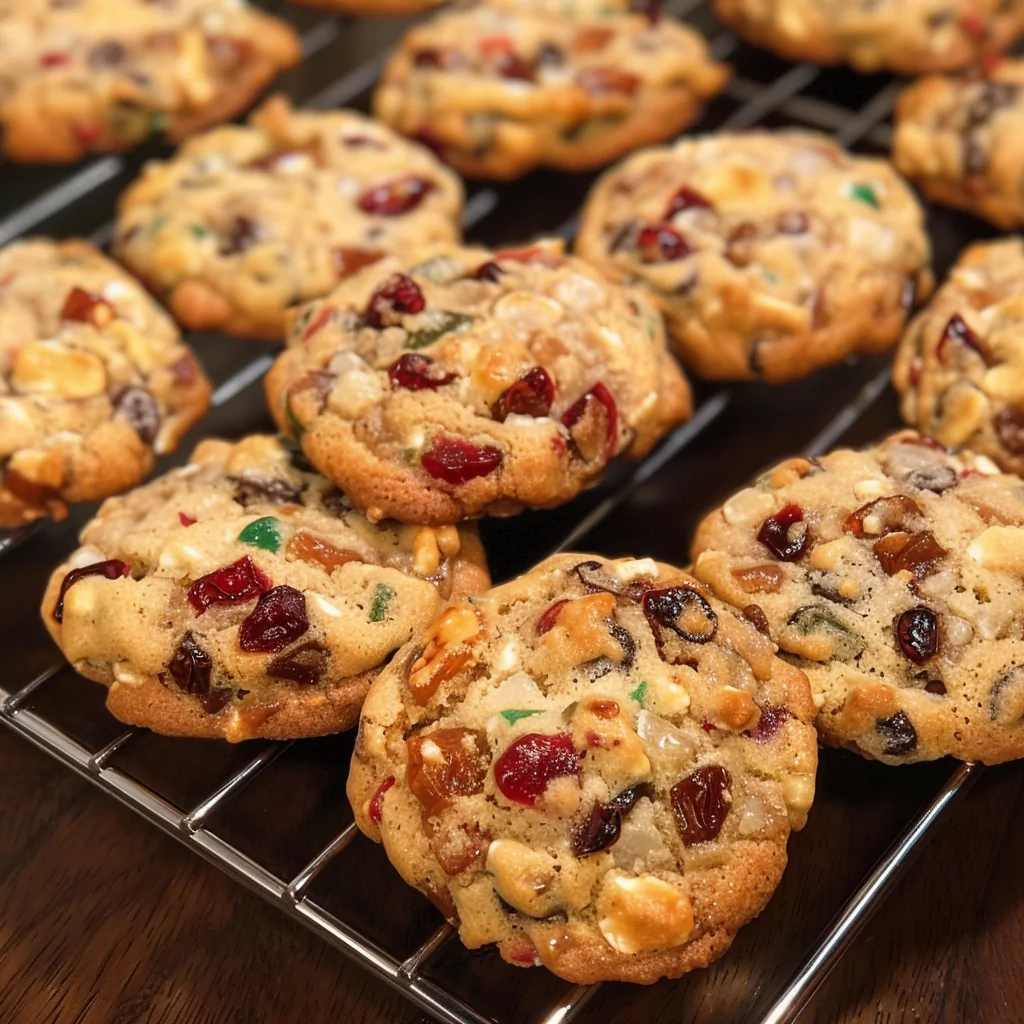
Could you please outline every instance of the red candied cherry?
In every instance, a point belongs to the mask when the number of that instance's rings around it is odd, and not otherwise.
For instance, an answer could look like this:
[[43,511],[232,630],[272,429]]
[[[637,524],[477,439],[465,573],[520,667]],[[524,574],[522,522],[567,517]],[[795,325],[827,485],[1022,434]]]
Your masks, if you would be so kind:
[[412,278],[403,274],[393,274],[372,293],[364,313],[364,318],[368,326],[378,329],[397,323],[402,315],[413,315],[422,312],[426,306],[426,300],[420,288]]
[[954,314],[946,325],[937,347],[937,356],[940,362],[945,363],[949,345],[958,345],[965,346],[977,352],[984,361],[988,362],[977,335],[959,314]]
[[76,286],[69,291],[62,306],[61,315],[61,320],[88,323],[92,323],[97,326],[102,326],[113,319],[113,310],[109,303],[101,296]]
[[419,206],[426,196],[435,186],[424,178],[410,174],[392,180],[367,190],[358,199],[358,206],[364,213],[390,217],[406,214]]
[[126,577],[130,574],[130,565],[122,560],[110,559],[73,569],[66,574],[60,588],[57,601],[53,613],[53,617],[59,624],[63,619],[63,610],[65,596],[70,587],[85,577],[96,575],[100,575],[109,580]]
[[410,390],[434,390],[450,383],[456,379],[456,374],[431,369],[434,361],[428,357],[417,353],[407,353],[400,357],[389,369],[389,378],[392,386]]
[[238,636],[240,649],[248,652],[271,653],[279,651],[306,633],[309,627],[304,594],[289,585],[280,585],[262,594],[254,609],[241,624]]
[[592,417],[604,416],[606,423],[603,450],[604,458],[608,459],[614,455],[618,436],[618,419],[617,408],[614,398],[602,382],[598,382],[563,414],[562,423],[566,427],[584,458],[588,461],[601,453],[600,447],[593,451],[593,446],[585,443],[590,433],[587,425],[593,421]]
[[713,205],[702,193],[688,185],[683,184],[674,194],[670,200],[664,215],[664,220],[671,220],[673,216],[688,209],[697,208],[713,209]]
[[396,780],[394,776],[387,776],[378,787],[369,802],[367,812],[370,819],[375,823],[379,825],[382,821],[383,800],[386,793],[395,783]]
[[425,471],[431,476],[451,484],[458,485],[494,472],[502,464],[503,456],[499,449],[490,445],[478,446],[462,439],[449,437],[434,437],[431,448],[422,454],[421,463]]
[[542,366],[535,366],[510,386],[493,405],[492,412],[495,419],[503,422],[509,414],[513,414],[537,417],[548,416],[555,397],[555,385],[547,371]]
[[712,841],[718,837],[731,806],[724,796],[731,783],[730,773],[723,766],[709,765],[698,769],[672,787],[670,794],[676,824],[684,845],[688,847]]
[[894,630],[898,646],[903,655],[915,664],[922,665],[937,654],[939,645],[939,627],[938,618],[932,610],[923,606],[918,606],[902,613],[894,622]]
[[495,780],[498,788],[507,799],[532,807],[553,779],[565,777],[579,778],[581,756],[575,749],[571,735],[564,733],[550,735],[531,733],[519,737],[503,752],[494,765]]
[[211,604],[246,602],[258,597],[270,589],[273,583],[247,556],[232,564],[206,575],[195,581],[188,592],[188,600],[198,615],[202,615]]
[[683,259],[694,251],[680,232],[666,225],[643,227],[637,236],[636,247],[641,261],[645,263],[669,262]]
[[547,608],[537,621],[536,628],[537,635],[543,635],[550,631],[556,623],[559,615],[563,609],[570,601],[563,599],[555,602]]
[[809,543],[809,537],[806,528],[794,530],[792,528],[804,522],[803,510],[797,504],[790,504],[763,521],[756,538],[778,559],[789,562],[796,562],[804,555]]

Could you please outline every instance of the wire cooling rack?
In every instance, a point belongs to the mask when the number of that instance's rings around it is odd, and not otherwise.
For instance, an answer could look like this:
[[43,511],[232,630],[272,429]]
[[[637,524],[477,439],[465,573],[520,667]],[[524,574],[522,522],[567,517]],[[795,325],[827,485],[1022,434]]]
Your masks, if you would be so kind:
[[[35,606],[50,569],[69,551],[91,508],[77,509],[68,521],[0,535],[0,635],[7,662],[0,687],[0,721],[69,766],[336,946],[439,1020],[453,1024],[489,1024],[686,1020],[778,1024],[795,1019],[956,800],[962,799],[981,769],[944,762],[889,770],[842,752],[823,751],[817,802],[806,830],[790,839],[790,868],[768,910],[742,931],[730,953],[707,970],[642,990],[624,985],[572,986],[542,971],[521,972],[502,963],[494,952],[467,952],[431,905],[399,881],[380,849],[357,833],[343,790],[353,735],[289,743],[250,742],[239,746],[161,737],[116,723],[103,708],[103,689],[76,677],[48,642]],[[741,485],[765,465],[794,451],[818,454],[838,443],[867,443],[898,424],[886,359],[851,362],[784,387],[697,388],[697,414],[638,466],[614,468],[603,485],[562,509],[483,524],[495,580],[515,574],[556,549],[649,555],[685,565],[689,537],[702,510]],[[702,0],[676,0],[665,8],[705,32],[717,57],[731,61],[738,73],[725,93],[710,105],[698,130],[794,125],[823,130],[860,152],[887,152],[891,131],[889,119],[899,84],[888,78],[782,62],[745,45],[717,24]],[[115,197],[148,157],[167,154],[156,142],[133,154],[98,158],[75,170],[0,167],[0,245],[28,232],[87,235],[102,246],[110,240]],[[387,53],[409,22],[353,21],[274,4],[302,32],[304,60],[280,80],[295,102],[323,109],[347,105],[364,108]],[[572,237],[590,177],[538,172],[517,184],[469,187],[463,225],[469,238],[488,244],[510,243],[541,233]],[[198,334],[190,339],[216,385],[211,413],[162,470],[182,460],[201,435],[236,436],[270,428],[259,385],[274,350],[258,344]],[[957,214],[933,210],[930,223],[939,272],[982,230],[978,223]]]

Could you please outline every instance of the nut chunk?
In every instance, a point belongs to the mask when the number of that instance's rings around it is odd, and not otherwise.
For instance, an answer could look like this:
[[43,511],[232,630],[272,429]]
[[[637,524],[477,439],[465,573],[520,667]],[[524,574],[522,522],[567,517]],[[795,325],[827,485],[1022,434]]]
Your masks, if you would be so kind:
[[507,961],[522,966],[541,965],[575,983],[615,980],[649,983],[705,966],[727,949],[738,929],[762,910],[782,876],[790,830],[802,828],[815,791],[816,749],[811,691],[804,673],[775,657],[770,641],[687,574],[651,560],[616,560],[569,554],[550,558],[524,576],[470,600],[451,603],[422,639],[406,646],[372,685],[364,707],[347,789],[361,830],[382,842],[399,873],[436,903],[471,948],[494,943]]
[[[333,484],[309,470],[301,456],[275,436],[251,436],[236,444],[208,439],[197,447],[189,464],[123,496],[108,500],[81,534],[82,546],[53,573],[42,606],[43,621],[77,671],[109,688],[107,707],[118,719],[165,734],[203,737],[287,739],[337,732],[354,724],[369,684],[396,649],[423,634],[446,600],[485,589],[488,579],[479,540],[473,528],[417,529],[392,523],[372,527]],[[428,565],[416,564],[415,545],[425,533],[435,534],[439,556]]]
[[[1018,477],[1000,474],[988,459],[966,452],[954,457],[929,439],[906,430],[865,451],[838,450],[817,460],[793,459],[768,473],[703,520],[693,546],[694,574],[774,640],[788,659],[806,671],[821,710],[815,722],[825,741],[894,765],[951,755],[963,760],[993,763],[1024,756],[1024,633],[1024,487]],[[787,548],[778,545],[778,532],[765,532],[765,523],[786,523]],[[770,587],[760,584],[771,566],[777,570]]]
[[172,322],[134,279],[84,241],[53,242],[39,239],[16,243],[0,250],[0,528],[16,527],[48,515],[60,518],[66,513],[66,503],[102,498],[138,483],[151,471],[155,456],[169,452],[208,408],[211,388],[190,349],[183,344]]
[[547,507],[566,502],[599,477],[613,456],[640,457],[692,411],[688,385],[666,349],[660,316],[639,291],[610,284],[585,262],[564,255],[558,243],[542,243],[529,248],[498,251],[442,247],[411,267],[396,258],[382,259],[341,284],[326,300],[306,306],[292,324],[288,345],[265,379],[271,411],[282,429],[297,438],[308,458],[375,520],[384,517],[435,526],[482,514],[508,515],[525,507]]

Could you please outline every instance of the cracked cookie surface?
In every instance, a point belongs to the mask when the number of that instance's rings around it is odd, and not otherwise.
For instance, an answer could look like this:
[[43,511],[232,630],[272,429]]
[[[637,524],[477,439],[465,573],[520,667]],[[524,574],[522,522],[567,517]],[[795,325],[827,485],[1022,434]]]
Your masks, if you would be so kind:
[[615,980],[649,983],[705,966],[726,951],[738,929],[763,909],[783,874],[789,831],[802,827],[813,799],[817,754],[810,689],[803,673],[775,657],[769,640],[678,569],[654,562],[566,554],[549,559],[522,577],[465,602],[451,602],[422,642],[405,647],[372,686],[364,707],[347,789],[360,829],[383,844],[395,868],[458,925],[463,943],[472,948],[495,942],[504,959],[519,966],[542,965],[575,983]]
[[289,346],[266,375],[269,406],[281,429],[296,436],[308,458],[374,519],[385,517],[437,525],[487,513],[500,515],[563,503],[597,480],[613,456],[642,457],[671,428],[691,415],[690,389],[666,347],[659,312],[637,291],[609,283],[586,262],[563,254],[559,243],[542,243],[526,249],[498,251],[443,247],[411,267],[395,258],[384,259],[342,283],[332,295],[301,310],[289,334]]
[[155,456],[169,452],[209,406],[210,386],[190,349],[182,342],[173,323],[135,280],[86,242],[33,239],[0,248],[0,528],[16,527],[48,515],[63,518],[67,503],[102,498],[136,484],[152,470]]
[[299,37],[287,24],[235,0],[176,0],[172,3],[143,0],[78,0],[72,3],[43,0],[0,0],[0,120],[5,154],[15,161],[39,163],[64,163],[80,160],[90,153],[128,149],[159,133],[177,141],[209,124],[229,119],[248,105],[278,71],[295,63],[300,57]]
[[952,755],[962,760],[994,763],[1024,756],[1024,488],[1017,476],[1001,475],[987,458],[949,455],[936,443],[907,430],[866,451],[838,450],[817,460],[793,459],[780,465],[704,519],[693,545],[695,575],[770,634],[784,656],[805,670],[821,706],[816,723],[825,741],[894,765]]
[[162,295],[177,318],[189,328],[281,340],[287,306],[327,294],[342,278],[388,253],[433,243],[458,241],[463,192],[458,179],[426,150],[352,111],[313,112],[294,110],[278,95],[253,114],[247,126],[221,126],[188,141],[170,161],[148,163],[141,178],[121,196],[115,243],[118,256]]
[[303,458],[272,436],[251,436],[237,443],[209,439],[198,446],[188,464],[124,496],[108,500],[81,533],[81,547],[54,571],[42,603],[42,618],[57,644],[79,673],[108,687],[107,707],[118,719],[165,734],[242,740],[251,738],[284,739],[333,733],[354,725],[369,684],[394,651],[426,629],[445,600],[484,589],[489,584],[482,551],[474,528],[419,529],[390,523],[370,524],[329,481],[310,471]]
[[576,251],[614,277],[648,285],[664,312],[672,339],[685,364],[700,376],[717,379],[763,379],[773,383],[793,379],[853,354],[878,352],[896,343],[914,303],[931,292],[930,246],[918,200],[886,161],[849,155],[827,136],[795,131],[772,133],[754,131],[683,140],[670,147],[649,149],[631,156],[600,178],[584,206]]
[[640,14],[570,15],[505,4],[450,11],[410,31],[388,64],[373,99],[375,116],[403,133],[427,142],[458,171],[472,177],[512,179],[540,165],[578,171],[600,167],[638,146],[670,137],[698,118],[703,102],[723,89],[728,76],[725,67],[714,62],[702,37],[687,27],[665,20],[652,21]]

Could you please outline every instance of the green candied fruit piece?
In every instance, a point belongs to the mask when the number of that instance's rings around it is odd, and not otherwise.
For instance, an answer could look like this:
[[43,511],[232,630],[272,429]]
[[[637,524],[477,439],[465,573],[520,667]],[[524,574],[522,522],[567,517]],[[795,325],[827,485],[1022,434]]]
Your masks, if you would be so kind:
[[875,190],[869,184],[863,183],[854,183],[849,186],[848,193],[850,197],[870,206],[876,210],[881,208],[881,203]]
[[289,428],[294,436],[295,440],[300,440],[303,435],[307,432],[306,428],[298,418],[291,406],[290,397],[286,397],[284,409],[285,418]]
[[369,622],[380,622],[385,620],[388,616],[388,606],[395,593],[393,589],[385,584],[377,584],[375,588],[369,618]]
[[213,234],[212,230],[205,226],[200,224],[189,224],[189,230],[193,237],[198,240],[203,240],[212,236]]
[[439,311],[437,323],[433,326],[419,330],[410,334],[404,348],[415,350],[428,346],[447,334],[464,329],[472,323],[473,317],[448,311]]
[[648,685],[646,681],[641,681],[635,689],[629,693],[629,697],[639,705],[642,707],[644,702]]
[[798,609],[787,622],[804,635],[825,634],[833,640],[835,645],[833,658],[842,661],[849,661],[862,653],[865,647],[865,640],[839,621],[824,607],[816,605],[809,605]]
[[276,554],[282,543],[279,527],[281,522],[271,515],[256,520],[244,528],[237,537],[239,541]]
[[500,711],[500,715],[507,721],[509,725],[513,725],[519,720],[544,713],[540,710],[520,709],[508,709]]

